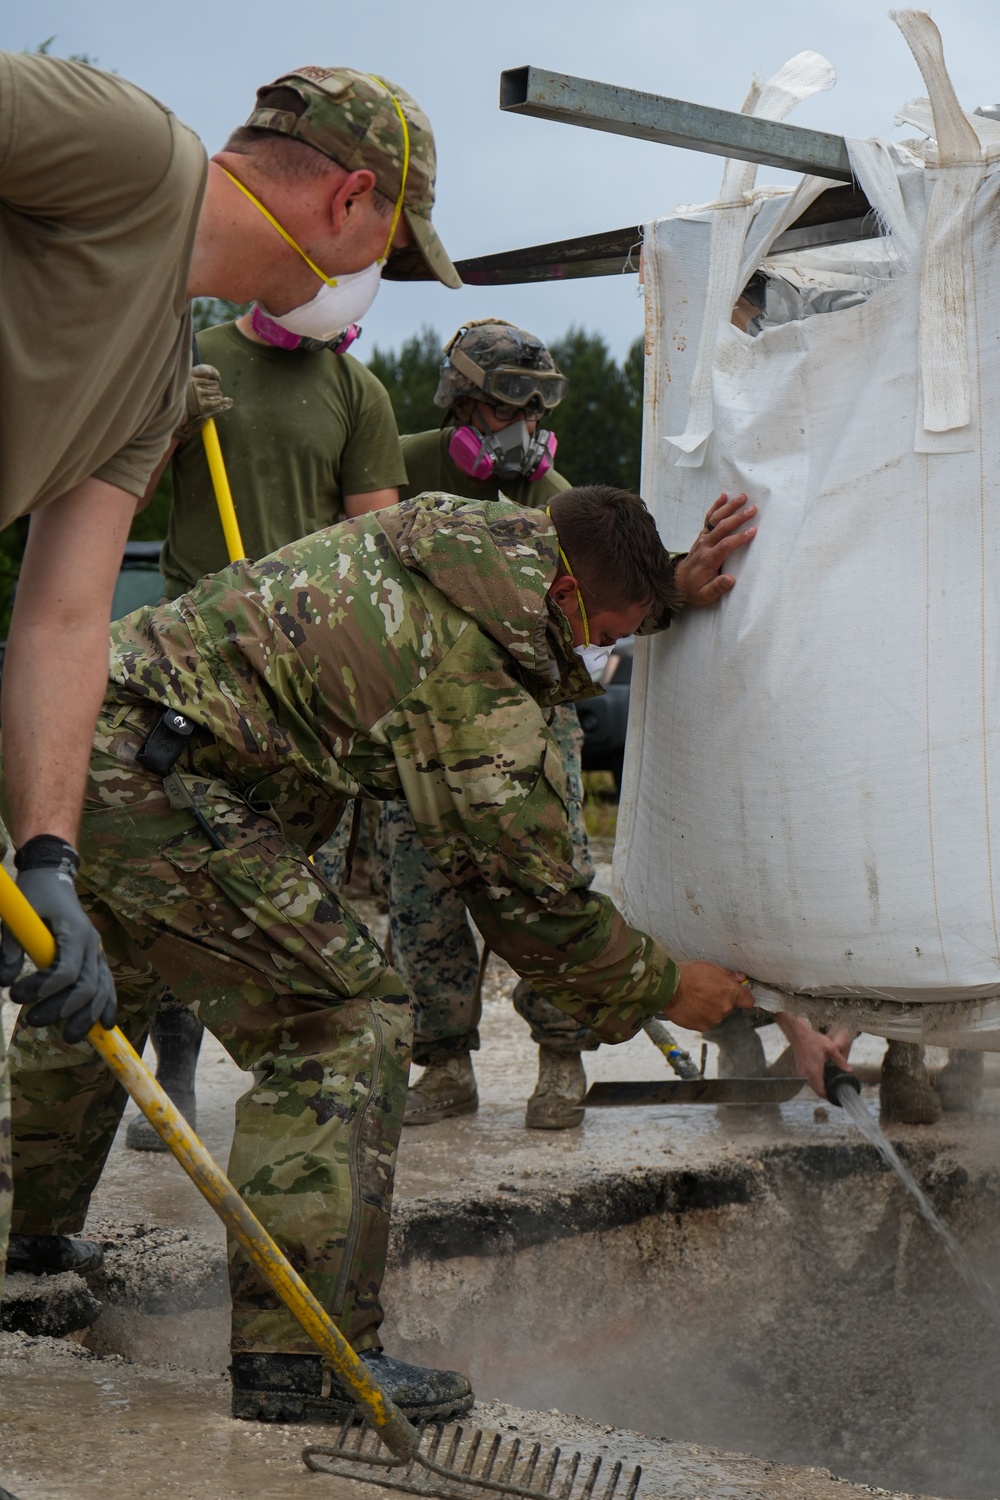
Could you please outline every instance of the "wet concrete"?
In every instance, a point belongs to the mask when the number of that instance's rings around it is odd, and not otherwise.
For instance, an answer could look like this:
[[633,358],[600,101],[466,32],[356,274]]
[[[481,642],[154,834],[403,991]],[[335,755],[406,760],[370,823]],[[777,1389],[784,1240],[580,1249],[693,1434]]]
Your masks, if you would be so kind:
[[[404,1132],[386,1296],[386,1345],[394,1354],[470,1370],[481,1398],[578,1412],[593,1423],[644,1429],[650,1451],[671,1456],[659,1493],[674,1496],[847,1496],[857,1492],[818,1473],[827,1466],[861,1484],[929,1491],[958,1500],[991,1500],[1000,1490],[995,1445],[999,1332],[967,1304],[953,1270],[899,1188],[837,1110],[819,1110],[811,1093],[770,1111],[684,1107],[591,1111],[578,1131],[526,1132],[522,1112],[533,1083],[536,1052],[509,1002],[514,976],[493,960],[486,985],[482,1050],[475,1059],[482,1103],[477,1115]],[[333,1494],[341,1482],[297,1473],[302,1429],[249,1430],[226,1417],[227,1325],[223,1238],[219,1225],[172,1159],[123,1149],[129,1110],[94,1202],[88,1230],[108,1246],[106,1269],[88,1285],[104,1309],[86,1343],[112,1358],[100,1364],[70,1350],[58,1379],[94,1384],[103,1369],[128,1373],[133,1428],[143,1433],[154,1405],[168,1414],[164,1450],[174,1450],[182,1425],[203,1462],[232,1464],[231,1487],[120,1488],[125,1494]],[[995,1165],[1000,1091],[988,1091],[985,1112],[974,1121],[952,1116],[933,1129],[892,1132],[932,1198],[986,1272],[992,1272],[1000,1198]],[[199,1073],[199,1131],[220,1161],[227,1156],[234,1102],[248,1082],[208,1037]],[[584,1056],[590,1079],[659,1078],[666,1071],[658,1053],[642,1038]],[[123,1416],[108,1464],[136,1447]],[[756,1459],[722,1458],[690,1443],[764,1455]],[[876,1063],[885,1043],[867,1037],[856,1051]],[[785,1044],[773,1026],[761,1034],[772,1058]],[[264,1450],[272,1462],[249,1485]],[[21,1486],[27,1496],[67,1493]],[[121,1364],[124,1353],[156,1369]]]
[[[300,1459],[304,1444],[330,1442],[332,1429],[311,1425],[266,1425],[231,1421],[228,1415],[228,1386],[224,1379],[98,1357],[64,1342],[0,1334],[0,1482],[22,1500],[133,1500],[257,1500],[384,1500],[384,1488],[308,1472]],[[839,1481],[824,1467],[792,1468],[747,1455],[723,1453],[691,1443],[669,1442],[552,1412],[527,1412],[497,1401],[476,1405],[475,1422],[508,1437],[518,1432],[551,1447],[578,1449],[587,1461],[597,1455],[643,1466],[640,1495],[647,1500],[862,1500],[874,1491]],[[904,1500],[880,1489],[886,1500]]]

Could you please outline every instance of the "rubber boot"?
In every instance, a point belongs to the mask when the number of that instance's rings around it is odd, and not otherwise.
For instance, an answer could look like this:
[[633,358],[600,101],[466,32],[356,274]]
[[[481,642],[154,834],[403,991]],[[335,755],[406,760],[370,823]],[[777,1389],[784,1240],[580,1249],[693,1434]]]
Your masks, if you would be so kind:
[[565,1053],[544,1045],[540,1045],[538,1079],[533,1093],[527,1102],[525,1119],[526,1127],[536,1129],[563,1129],[577,1126],[582,1123],[585,1112],[581,1104],[588,1087],[580,1052]]
[[10,1233],[6,1261],[6,1273],[23,1272],[35,1275],[55,1275],[70,1271],[84,1275],[99,1268],[103,1263],[104,1256],[101,1246],[95,1242],[61,1236],[47,1236]]
[[[156,1078],[192,1128],[196,1130],[195,1074],[204,1031],[202,1023],[189,1009],[171,1007],[158,1010],[151,1029],[151,1037],[157,1057]],[[169,1149],[144,1117],[140,1116],[129,1125],[126,1134],[126,1146],[132,1150],[165,1152]]]
[[403,1126],[428,1124],[450,1117],[474,1113],[478,1108],[478,1090],[470,1055],[464,1052],[449,1058],[444,1062],[427,1065],[418,1081],[408,1089]]
[[[233,1416],[239,1419],[281,1422],[341,1420],[354,1415],[363,1420],[352,1396],[318,1355],[251,1353],[234,1355],[231,1367]],[[394,1359],[380,1351],[368,1350],[358,1356],[389,1397],[409,1420],[431,1419],[440,1420],[468,1411],[475,1401],[469,1378],[458,1372],[425,1368]]]
[[941,1115],[941,1101],[930,1081],[925,1065],[922,1044],[890,1040],[882,1062],[880,1088],[880,1117],[883,1123],[901,1123],[915,1125],[927,1125],[935,1123]]
[[934,1086],[945,1112],[975,1113],[981,1101],[984,1072],[984,1054],[981,1050],[954,1049],[949,1052],[948,1061],[937,1077]]

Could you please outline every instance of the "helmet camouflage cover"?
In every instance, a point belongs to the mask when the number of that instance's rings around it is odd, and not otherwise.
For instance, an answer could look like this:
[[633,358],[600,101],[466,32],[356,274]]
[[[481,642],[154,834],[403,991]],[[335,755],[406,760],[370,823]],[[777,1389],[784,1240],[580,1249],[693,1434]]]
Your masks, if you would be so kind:
[[567,382],[544,343],[534,335],[503,319],[483,319],[463,325],[445,347],[442,357],[439,382],[434,398],[436,406],[449,410],[459,398],[467,397],[520,407],[525,406],[536,396],[547,411],[553,409],[565,396]]

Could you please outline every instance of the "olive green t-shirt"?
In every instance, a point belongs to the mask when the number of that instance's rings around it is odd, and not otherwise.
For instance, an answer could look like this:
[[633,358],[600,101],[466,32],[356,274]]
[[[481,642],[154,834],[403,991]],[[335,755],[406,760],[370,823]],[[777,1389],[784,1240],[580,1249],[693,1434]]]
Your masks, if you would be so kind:
[[[219,370],[223,390],[235,403],[216,423],[243,543],[252,560],[343,519],[343,497],[398,486],[407,478],[388,392],[374,375],[350,355],[321,351],[284,350],[249,340],[232,322],[215,327],[198,336],[199,357]],[[161,565],[170,598],[184,592],[200,577],[225,567],[229,561],[200,432],[178,448],[173,459],[173,505]]]
[[207,169],[205,153],[196,136],[159,103],[126,81],[78,63],[38,55],[0,54],[0,526],[55,499],[91,474],[140,497],[184,409],[184,392],[190,364],[190,319],[187,297],[188,272]]
[[554,469],[550,469],[534,483],[523,477],[515,479],[476,481],[457,466],[448,453],[448,446],[456,427],[451,426],[443,429],[402,436],[401,442],[407,475],[407,484],[400,492],[400,499],[409,499],[425,491],[450,493],[475,500],[496,500],[502,496],[517,504],[537,508],[545,506],[553,495],[570,488],[570,483]]

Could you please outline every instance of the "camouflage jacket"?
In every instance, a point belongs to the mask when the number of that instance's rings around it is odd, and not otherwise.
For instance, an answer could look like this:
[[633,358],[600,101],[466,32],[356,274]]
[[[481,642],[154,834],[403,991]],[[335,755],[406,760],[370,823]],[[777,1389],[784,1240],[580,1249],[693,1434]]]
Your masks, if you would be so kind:
[[505,502],[470,502],[450,496],[428,495],[318,531],[258,562],[241,562],[209,577],[171,603],[138,611],[113,625],[111,667],[113,701],[136,697],[177,708],[203,727],[218,769],[256,808],[267,807],[287,836],[308,849],[318,846],[353,794],[406,799],[429,855],[460,892],[488,945],[556,1005],[591,1025],[605,1041],[622,1041],[671,1000],[679,980],[676,966],[652,938],[629,927],[607,898],[581,887],[573,869],[561,759],[546,723],[546,705],[598,692],[573,649],[568,621],[546,593],[559,568],[555,530],[546,515]]

